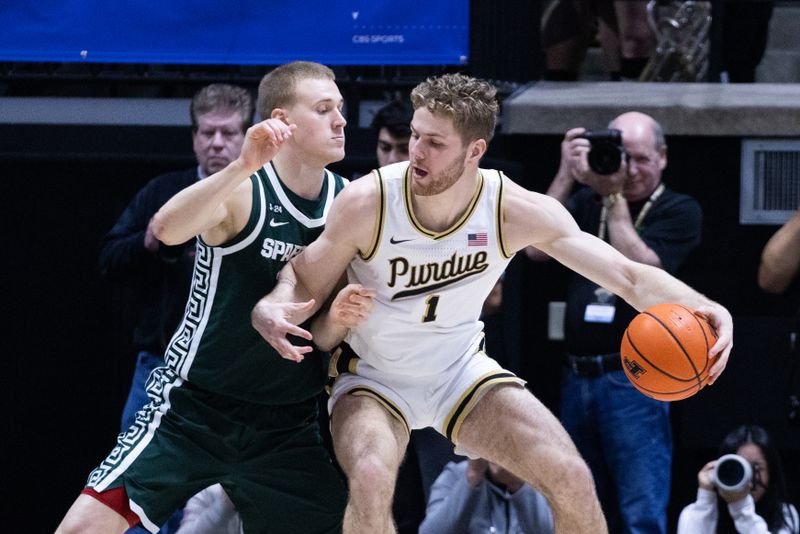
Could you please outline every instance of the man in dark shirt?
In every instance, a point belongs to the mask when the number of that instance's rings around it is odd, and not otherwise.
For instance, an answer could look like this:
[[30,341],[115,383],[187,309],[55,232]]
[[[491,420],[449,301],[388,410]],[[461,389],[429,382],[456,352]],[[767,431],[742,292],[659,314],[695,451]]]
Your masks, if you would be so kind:
[[[611,532],[666,533],[666,510],[669,498],[672,450],[669,404],[646,397],[634,389],[621,370],[619,347],[624,330],[637,311],[607,290],[572,272],[568,284],[565,323],[566,364],[562,381],[560,419],[591,468]],[[588,166],[589,141],[581,136],[585,130],[579,127],[568,131],[562,144],[560,169],[546,193],[565,204],[583,231],[600,236],[630,259],[658,267],[673,275],[700,241],[702,215],[698,203],[689,196],[672,191],[662,183],[662,172],[667,164],[667,148],[661,126],[649,116],[630,111],[614,119],[608,127],[621,131],[623,155],[620,169],[609,176],[596,174]],[[532,259],[542,259],[542,253],[529,247],[528,254]],[[586,186],[569,196],[576,182]]]

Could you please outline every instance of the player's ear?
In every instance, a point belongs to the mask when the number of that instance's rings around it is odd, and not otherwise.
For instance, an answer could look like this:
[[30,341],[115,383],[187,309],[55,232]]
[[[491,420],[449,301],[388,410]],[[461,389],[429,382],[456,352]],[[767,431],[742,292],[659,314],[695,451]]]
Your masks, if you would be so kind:
[[284,108],[275,108],[270,115],[270,118],[278,119],[282,121],[288,125],[287,112]]
[[487,148],[487,142],[483,139],[476,139],[470,143],[467,149],[467,156],[468,160],[473,161],[477,164],[486,152]]
[[667,146],[665,145],[658,150],[658,154],[657,156],[658,160],[658,164],[659,170],[663,171],[667,164]]

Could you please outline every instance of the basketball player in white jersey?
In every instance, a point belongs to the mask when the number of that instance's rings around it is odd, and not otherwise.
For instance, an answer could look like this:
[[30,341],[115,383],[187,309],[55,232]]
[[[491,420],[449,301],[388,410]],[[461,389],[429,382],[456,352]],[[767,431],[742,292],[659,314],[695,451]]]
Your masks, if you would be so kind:
[[[336,455],[349,480],[349,500],[344,519],[344,532],[392,532],[391,503],[396,473],[406,447],[409,428],[432,426],[453,441],[459,451],[499,464],[541,491],[550,500],[557,533],[601,533],[607,531],[590,472],[558,420],[516,378],[483,353],[480,313],[482,303],[511,256],[531,244],[593,281],[616,293],[640,310],[658,303],[675,302],[695,308],[709,318],[720,338],[708,354],[720,357],[710,371],[715,380],[724,369],[732,344],[732,318],[727,310],[661,270],[630,261],[606,243],[581,231],[561,204],[546,196],[525,190],[498,172],[478,168],[493,133],[498,109],[494,88],[488,83],[458,74],[449,74],[420,83],[411,94],[414,107],[409,161],[384,167],[348,186],[333,204],[324,233],[279,274],[279,285],[252,311],[253,325],[285,359],[301,361],[310,348],[291,345],[287,333],[311,339],[310,333],[296,326],[323,303],[345,270],[350,281],[366,288],[350,292],[354,315],[360,302],[374,298],[374,307],[365,321],[347,332],[340,350],[335,350],[331,373],[337,376],[329,404]],[[313,341],[324,348],[338,341],[328,336]]]

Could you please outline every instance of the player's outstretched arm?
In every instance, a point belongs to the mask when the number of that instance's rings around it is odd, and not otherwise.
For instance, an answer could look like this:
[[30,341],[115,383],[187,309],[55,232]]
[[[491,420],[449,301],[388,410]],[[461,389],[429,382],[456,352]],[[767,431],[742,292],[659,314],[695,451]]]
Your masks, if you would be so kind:
[[656,304],[667,303],[679,303],[694,309],[708,318],[718,337],[718,341],[709,352],[709,356],[720,356],[710,371],[712,384],[725,367],[732,345],[733,321],[727,309],[706,297],[661,269],[630,260],[603,240],[580,230],[577,224],[564,207],[555,199],[525,190],[509,181],[505,202],[503,231],[508,249],[514,251],[520,250],[528,245],[533,245],[574,271],[618,295],[640,311]]
[[249,183],[244,181],[254,172],[273,158],[285,141],[291,136],[295,126],[287,124],[278,119],[268,119],[250,127],[247,131],[240,156],[224,169],[196,183],[173,196],[154,216],[152,225],[153,231],[158,240],[169,245],[182,243],[195,236],[211,231],[211,242],[220,243],[236,234],[249,214],[249,209],[236,211],[235,202],[249,202],[249,194],[235,195],[237,188],[242,187],[241,193],[249,193]]
[[312,334],[296,326],[311,317],[328,298],[345,272],[348,264],[360,251],[367,250],[373,238],[373,232],[376,222],[377,189],[375,181],[365,177],[350,184],[337,197],[329,213],[325,229],[317,240],[312,243],[290,262],[281,272],[276,287],[256,304],[251,315],[253,327],[285,358],[299,362],[308,350],[292,345],[287,338],[287,334],[299,335],[307,339],[312,339]]

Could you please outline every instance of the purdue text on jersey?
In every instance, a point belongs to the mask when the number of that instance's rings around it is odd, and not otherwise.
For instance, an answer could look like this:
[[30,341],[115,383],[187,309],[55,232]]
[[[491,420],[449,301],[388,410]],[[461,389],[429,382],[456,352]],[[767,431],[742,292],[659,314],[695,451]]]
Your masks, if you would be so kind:
[[418,295],[439,289],[485,271],[488,266],[488,256],[486,252],[482,251],[475,254],[460,255],[454,252],[451,257],[441,263],[428,263],[412,265],[406,258],[402,257],[393,258],[389,260],[391,274],[388,286],[393,288],[397,284],[405,281],[404,287],[413,289],[401,291],[392,296],[392,300]]

